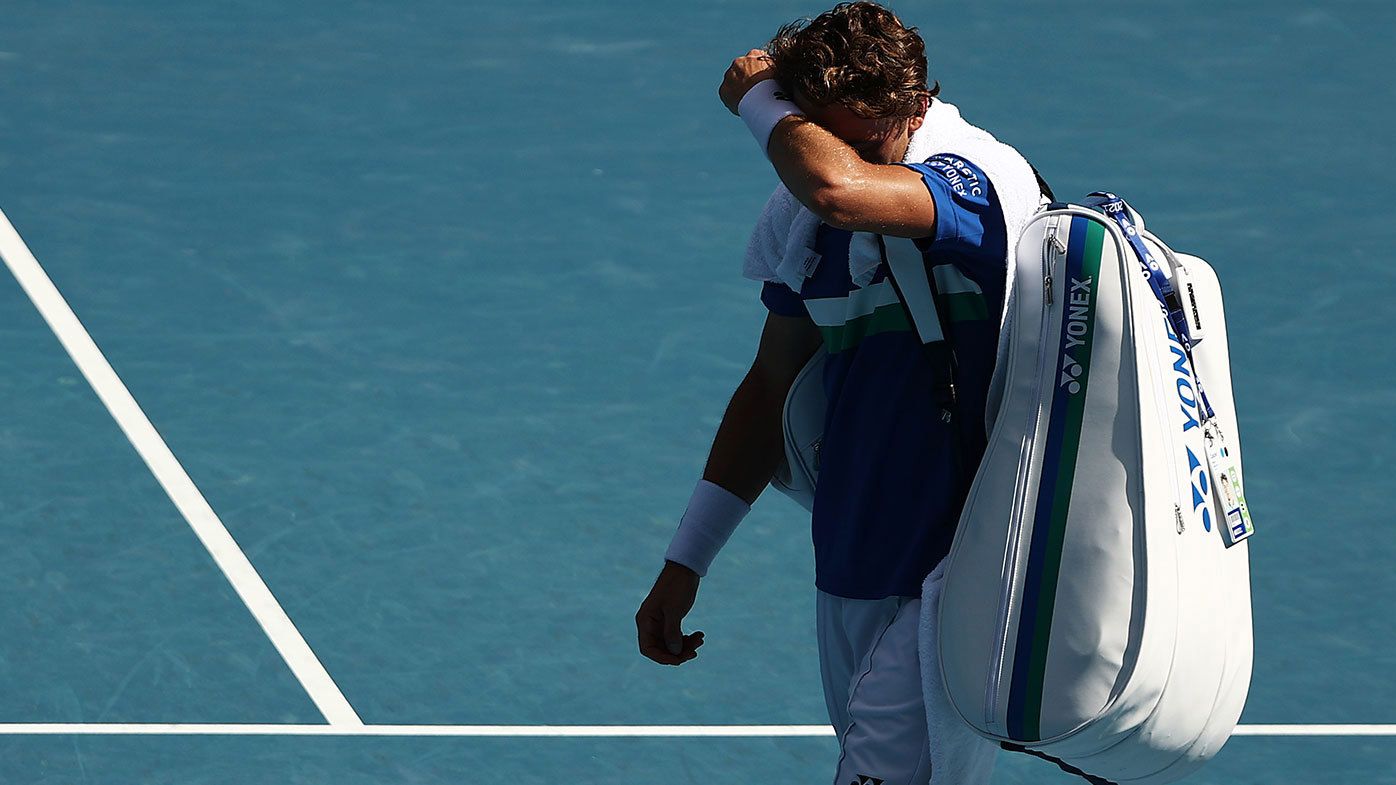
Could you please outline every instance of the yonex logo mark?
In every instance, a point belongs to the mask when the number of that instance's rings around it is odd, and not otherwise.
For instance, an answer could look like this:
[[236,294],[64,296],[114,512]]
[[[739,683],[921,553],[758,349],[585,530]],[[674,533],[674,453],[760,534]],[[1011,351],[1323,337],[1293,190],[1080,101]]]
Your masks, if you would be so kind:
[[1065,343],[1060,371],[1059,387],[1066,387],[1069,394],[1078,394],[1082,388],[1079,378],[1084,370],[1082,364],[1068,352],[1074,348],[1086,345],[1084,336],[1089,332],[1089,322],[1093,279],[1089,277],[1082,280],[1072,279],[1070,284],[1067,319],[1065,326]]
[[1070,357],[1069,355],[1063,354],[1062,359],[1062,365],[1059,386],[1065,386],[1070,394],[1077,394],[1080,390],[1080,384],[1077,380],[1082,372],[1082,366]]
[[858,779],[850,783],[850,785],[883,785],[884,781],[883,779],[876,778],[865,775],[858,775]]
[[1185,447],[1189,464],[1192,489],[1192,502],[1194,506],[1194,513],[1200,516],[1205,531],[1210,532],[1212,528],[1210,505],[1208,502],[1210,498],[1209,491],[1208,473],[1190,447]]

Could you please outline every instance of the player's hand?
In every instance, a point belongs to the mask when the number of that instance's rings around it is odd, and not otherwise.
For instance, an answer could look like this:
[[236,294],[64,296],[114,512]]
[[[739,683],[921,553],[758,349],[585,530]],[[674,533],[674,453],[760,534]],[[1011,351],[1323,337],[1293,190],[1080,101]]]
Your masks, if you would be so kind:
[[700,579],[691,569],[667,560],[665,565],[649,594],[640,607],[636,615],[639,649],[644,656],[658,663],[668,665],[680,665],[697,657],[697,649],[703,644],[703,634],[700,630],[685,636],[681,630],[681,621],[694,604]]
[[739,102],[754,85],[766,79],[773,78],[774,73],[769,56],[764,50],[752,49],[746,55],[736,58],[726,72],[719,88],[719,96],[725,105],[732,114],[737,115]]

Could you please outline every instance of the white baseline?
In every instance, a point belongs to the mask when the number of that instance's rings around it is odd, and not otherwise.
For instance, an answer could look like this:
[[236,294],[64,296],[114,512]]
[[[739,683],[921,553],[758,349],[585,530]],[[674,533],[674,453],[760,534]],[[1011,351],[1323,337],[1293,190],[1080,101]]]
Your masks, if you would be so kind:
[[358,716],[213,510],[134,399],[3,212],[0,212],[0,256],[123,432],[216,563],[328,722],[334,725],[363,726]]
[[[829,725],[596,725],[394,725],[254,724],[68,723],[0,723],[0,735],[139,735],[162,736],[193,735],[286,736],[475,737],[812,737],[834,736]],[[1325,724],[1289,725],[1239,725],[1233,735],[1261,737],[1274,736],[1396,736],[1396,725]]]
[[[468,737],[814,737],[834,735],[827,725],[588,726],[574,725],[364,725],[211,507],[167,446],[2,211],[0,214],[0,256],[162,487],[206,548],[329,724],[18,723],[0,723],[0,735],[246,735]],[[1344,724],[1306,725],[1238,725],[1235,736],[1396,736],[1396,724]]]

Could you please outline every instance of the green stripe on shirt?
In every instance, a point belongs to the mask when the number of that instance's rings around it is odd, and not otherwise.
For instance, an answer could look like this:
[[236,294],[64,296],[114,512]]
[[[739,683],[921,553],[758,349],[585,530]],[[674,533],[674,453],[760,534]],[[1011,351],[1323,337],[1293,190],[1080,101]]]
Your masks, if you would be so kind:
[[855,346],[865,337],[879,333],[911,330],[911,325],[904,308],[899,302],[879,307],[869,315],[857,317],[842,325],[820,327],[827,350],[832,353],[842,352]]

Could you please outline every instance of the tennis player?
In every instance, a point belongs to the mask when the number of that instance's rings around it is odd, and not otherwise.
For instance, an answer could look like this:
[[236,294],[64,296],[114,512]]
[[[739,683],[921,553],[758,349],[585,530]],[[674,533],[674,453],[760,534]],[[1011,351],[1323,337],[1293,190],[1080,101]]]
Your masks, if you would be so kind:
[[[970,477],[982,456],[986,400],[1003,310],[1011,228],[1025,222],[1046,189],[1026,162],[1005,144],[996,162],[977,161],[932,138],[927,159],[903,162],[914,135],[954,111],[928,83],[924,41],[890,11],[872,2],[842,3],[816,18],[784,26],[767,47],[734,59],[718,90],[724,105],[746,123],[785,186],[820,222],[804,280],[766,276],[759,297],[769,311],[752,366],[734,393],[719,426],[704,470],[667,554],[663,569],[636,616],[640,653],[658,663],[678,666],[696,658],[704,633],[683,634],[680,625],[714,556],[771,479],[784,454],[781,417],[784,399],[796,375],[816,351],[830,352],[824,381],[829,403],[812,518],[816,570],[818,647],[827,709],[841,746],[835,785],[911,784],[932,782],[929,738],[916,645],[922,583],[948,552]],[[956,413],[950,419],[935,402],[934,374],[882,264],[858,286],[850,269],[850,239],[856,231],[911,238],[956,294],[954,307],[941,310],[956,359]],[[987,782],[989,767],[980,767],[973,782]],[[957,427],[971,433],[968,456]]]

